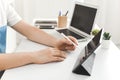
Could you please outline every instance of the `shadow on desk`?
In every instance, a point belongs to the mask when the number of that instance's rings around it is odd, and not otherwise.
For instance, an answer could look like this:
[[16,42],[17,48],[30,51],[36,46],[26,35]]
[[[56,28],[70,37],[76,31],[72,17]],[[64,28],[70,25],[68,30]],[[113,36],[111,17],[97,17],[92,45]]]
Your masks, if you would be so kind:
[[0,71],[0,80],[2,76],[5,71]]

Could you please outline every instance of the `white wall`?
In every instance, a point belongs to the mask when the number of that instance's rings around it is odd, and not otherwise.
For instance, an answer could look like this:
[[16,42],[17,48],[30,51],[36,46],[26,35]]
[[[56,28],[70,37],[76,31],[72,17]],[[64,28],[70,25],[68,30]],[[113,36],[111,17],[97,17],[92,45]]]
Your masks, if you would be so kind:
[[60,10],[62,10],[63,14],[64,13],[68,10],[70,10],[72,5],[73,5],[73,1],[84,1],[82,0],[16,0],[16,2],[17,6],[16,4],[17,9],[16,9],[20,14],[27,22],[32,23],[32,20],[36,18],[44,19],[47,18],[57,18]]
[[112,1],[114,0],[109,0],[108,2],[107,9],[107,13],[106,20],[105,29],[111,32],[112,34],[112,38],[117,45],[119,43],[120,45],[120,34],[119,36],[120,32],[120,0],[116,0]]

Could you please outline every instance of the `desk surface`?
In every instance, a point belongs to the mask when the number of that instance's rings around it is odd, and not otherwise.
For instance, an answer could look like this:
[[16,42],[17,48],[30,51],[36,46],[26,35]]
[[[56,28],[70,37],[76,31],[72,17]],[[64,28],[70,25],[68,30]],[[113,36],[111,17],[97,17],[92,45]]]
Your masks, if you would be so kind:
[[[77,49],[75,51],[69,52],[68,56],[65,60],[61,62],[57,62],[45,64],[33,64],[20,67],[8,70],[6,70],[1,80],[38,80],[36,79],[45,80],[68,80],[71,72],[73,68],[78,56],[80,52],[88,42],[82,42],[80,46],[78,46],[82,49],[81,50]],[[16,50],[16,52],[23,51],[33,51],[42,49],[48,47],[46,46],[32,42],[28,40],[24,39],[21,43]],[[62,35],[58,36],[60,35],[56,33],[56,35],[54,31],[51,32],[47,31],[49,33],[53,35],[53,33],[55,37],[59,37]]]
[[120,59],[120,50],[115,46],[113,42],[111,42],[110,45],[109,49],[106,49],[102,48],[102,45],[99,49],[99,50],[96,51],[97,54],[95,59],[93,68],[92,72],[92,76],[88,77],[80,75],[78,75],[71,73],[71,75],[69,79],[70,80],[120,80],[120,74],[119,76],[120,72],[120,61],[119,63]]
[[[80,46],[81,50],[76,49],[75,51],[69,53],[67,58],[62,62],[58,62],[45,64],[32,64],[16,68],[12,69],[6,70],[1,80],[120,80],[119,72],[120,70],[120,52],[118,48],[111,42],[110,47],[109,49],[104,49],[100,47],[97,49],[96,54],[97,54],[95,60],[92,73],[92,76],[87,76],[79,75],[72,73],[73,68],[76,61],[80,52],[88,42],[83,42],[79,43],[79,48]],[[26,40],[23,40],[16,50],[16,52],[23,51],[32,51],[42,49],[48,47],[43,45],[42,45],[29,41],[25,39]]]

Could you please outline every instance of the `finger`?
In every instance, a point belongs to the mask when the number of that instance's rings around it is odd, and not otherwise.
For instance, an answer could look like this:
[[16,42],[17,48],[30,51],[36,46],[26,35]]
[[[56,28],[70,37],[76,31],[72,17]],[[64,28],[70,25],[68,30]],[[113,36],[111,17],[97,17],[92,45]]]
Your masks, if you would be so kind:
[[62,51],[58,50],[57,51],[56,49],[55,54],[53,54],[54,56],[59,57],[66,58],[66,53]]
[[68,40],[66,38],[62,39],[64,41],[62,42],[68,45],[72,45],[72,43]]
[[77,39],[71,36],[68,36],[70,40],[76,44],[77,46],[78,44],[78,43]]
[[64,58],[66,58],[66,54],[64,53],[60,53],[56,55],[53,56]]
[[67,50],[75,50],[76,47],[74,46],[69,46],[64,48]]
[[55,62],[63,61],[65,58],[58,57],[54,57],[53,60]]

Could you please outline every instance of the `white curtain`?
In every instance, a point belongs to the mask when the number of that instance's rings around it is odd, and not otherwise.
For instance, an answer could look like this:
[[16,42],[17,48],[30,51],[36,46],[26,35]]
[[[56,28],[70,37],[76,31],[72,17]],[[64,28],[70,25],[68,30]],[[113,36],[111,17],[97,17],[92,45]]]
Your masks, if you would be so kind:
[[99,14],[97,18],[97,23],[99,26],[104,28],[105,30],[106,31],[111,33],[112,35],[112,39],[114,43],[119,44],[120,44],[120,35],[119,37],[120,33],[120,0],[85,0],[85,2],[98,5],[99,7]]

